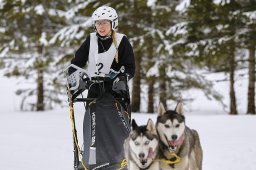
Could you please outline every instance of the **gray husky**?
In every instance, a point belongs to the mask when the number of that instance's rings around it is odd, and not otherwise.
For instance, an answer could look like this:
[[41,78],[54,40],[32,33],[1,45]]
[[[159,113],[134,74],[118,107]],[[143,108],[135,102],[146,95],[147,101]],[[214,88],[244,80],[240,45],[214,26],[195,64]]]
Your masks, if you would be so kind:
[[202,170],[202,163],[203,155],[201,146],[199,136],[196,130],[191,129],[185,125],[185,118],[183,114],[183,108],[182,103],[178,103],[174,111],[170,110],[166,111],[162,103],[160,103],[158,110],[158,115],[156,124],[156,128],[159,136],[160,160],[160,169],[163,170]]
[[146,126],[138,126],[135,120],[133,118],[132,123],[132,129],[130,133],[128,138],[125,140],[124,145],[125,157],[127,161],[127,165],[129,170],[160,170],[159,167],[159,162],[155,160],[157,159],[159,142],[158,138],[154,123],[151,119],[149,119]]

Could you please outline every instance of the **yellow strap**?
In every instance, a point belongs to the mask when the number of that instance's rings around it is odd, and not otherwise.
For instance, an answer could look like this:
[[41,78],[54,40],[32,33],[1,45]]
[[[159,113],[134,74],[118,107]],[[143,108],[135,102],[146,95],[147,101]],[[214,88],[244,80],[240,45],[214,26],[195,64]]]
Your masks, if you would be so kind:
[[76,147],[78,151],[79,156],[81,160],[83,168],[86,170],[88,170],[84,164],[83,159],[82,161],[82,156],[80,148],[78,144],[77,136],[75,134],[75,127],[73,113],[74,112],[72,100],[72,96],[70,91],[68,90],[69,99],[70,105],[70,118],[72,126],[72,130],[75,143]]
[[[130,121],[130,118],[131,120],[129,113],[128,112],[124,110],[123,113],[125,113]],[[116,109],[121,112],[122,111],[118,106],[117,102],[115,102]]]
[[176,160],[174,161],[163,159],[157,159],[156,161],[162,162],[168,164],[172,165],[170,164],[176,164],[181,162],[181,158],[175,153],[174,152],[169,154],[171,155],[169,156],[172,156],[176,158]]
[[127,163],[126,159],[123,159],[120,165],[121,165],[121,167],[115,170],[120,170],[124,169],[127,164]]

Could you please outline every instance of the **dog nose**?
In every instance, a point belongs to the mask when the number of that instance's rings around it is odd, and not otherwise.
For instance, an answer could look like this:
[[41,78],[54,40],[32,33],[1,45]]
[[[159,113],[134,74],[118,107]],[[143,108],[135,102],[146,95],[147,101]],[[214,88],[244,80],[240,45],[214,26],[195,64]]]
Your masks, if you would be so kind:
[[171,136],[172,140],[176,140],[177,139],[177,135],[173,135]]
[[139,158],[144,158],[145,156],[145,154],[144,153],[140,153],[139,156]]

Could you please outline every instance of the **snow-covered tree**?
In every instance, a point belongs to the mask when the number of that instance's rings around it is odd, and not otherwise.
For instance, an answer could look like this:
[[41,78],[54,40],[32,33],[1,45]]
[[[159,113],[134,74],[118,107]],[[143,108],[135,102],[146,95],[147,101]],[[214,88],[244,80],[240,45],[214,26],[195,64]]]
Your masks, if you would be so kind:
[[[73,18],[78,18],[84,22],[78,22],[76,29],[74,29],[74,24],[63,28],[59,33],[55,35],[52,41],[69,42],[69,43],[79,45],[85,39],[87,35],[93,29],[88,29],[89,19],[84,16],[89,16],[96,8],[102,5],[108,5],[113,7],[117,10],[119,17],[119,31],[126,34],[133,46],[136,60],[136,72],[133,80],[132,97],[132,111],[140,111],[141,95],[142,92],[140,86],[148,84],[149,90],[149,96],[148,111],[153,112],[153,107],[155,102],[154,98],[159,96],[159,99],[165,103],[168,99],[175,100],[180,98],[181,91],[186,90],[192,87],[200,88],[205,90],[209,96],[213,95],[209,87],[210,83],[205,81],[203,77],[192,71],[192,67],[193,63],[188,61],[192,58],[186,58],[181,54],[179,52],[184,43],[183,37],[186,33],[185,29],[186,25],[183,14],[185,6],[189,5],[187,1],[120,1],[96,1],[93,0],[84,2],[79,1],[69,10],[74,12]],[[78,34],[81,36],[80,40],[72,38],[68,40],[61,36],[64,34],[72,34],[70,33]],[[154,90],[154,86],[158,86],[158,90]],[[177,77],[177,75],[184,75],[181,77]],[[158,71],[151,71],[155,69]]]
[[[242,53],[246,48],[255,47],[255,42],[253,42],[251,36],[253,32],[252,26],[255,24],[255,20],[249,19],[255,8],[255,2],[251,1],[245,1],[233,0],[227,1],[221,0],[217,1],[197,0],[193,0],[187,11],[187,15],[189,20],[188,29],[188,42],[186,46],[194,51],[193,55],[196,60],[198,65],[207,66],[210,71],[214,71],[228,73],[227,79],[230,83],[230,114],[238,114],[236,107],[235,81],[238,76],[235,74],[237,69],[245,68],[243,64],[247,57]],[[254,96],[256,92],[249,93]],[[255,59],[255,54],[253,55]]]
[[[254,33],[255,21],[253,4],[245,8],[243,5],[249,2],[234,0],[227,1],[219,0],[210,1],[204,0],[149,0],[145,1],[141,0],[136,1],[132,0],[126,1],[89,0],[85,1],[81,0],[47,1],[9,0],[2,0],[0,6],[1,17],[0,22],[0,58],[0,68],[4,67],[6,76],[17,76],[20,80],[20,89],[16,92],[23,97],[22,108],[26,109],[30,107],[35,110],[42,110],[54,107],[56,103],[66,102],[65,81],[62,70],[68,66],[77,49],[91,32],[94,31],[90,17],[94,10],[100,6],[107,5],[116,9],[119,17],[119,32],[126,34],[133,46],[136,62],[136,72],[133,80],[132,97],[132,111],[140,111],[140,104],[143,96],[141,86],[148,86],[148,112],[154,112],[154,104],[159,100],[166,104],[170,100],[190,100],[185,96],[181,96],[182,92],[194,88],[202,89],[208,97],[220,100],[220,96],[212,88],[212,83],[206,80],[200,69],[208,68],[209,72],[214,71],[223,71],[229,73],[232,102],[231,106],[235,105],[234,76],[235,70],[242,67],[236,61],[245,61],[242,55],[238,54],[239,49],[250,49],[252,57],[255,46]],[[235,114],[237,109],[233,107],[231,112]],[[249,59],[252,69],[253,60]],[[250,83],[254,82],[252,76]]]
[[19,90],[16,92],[23,97],[21,108],[25,110],[30,109],[40,111],[53,107],[55,103],[61,103],[63,99],[59,96],[58,92],[61,90],[55,87],[56,85],[53,80],[59,76],[60,68],[56,63],[58,63],[59,56],[64,55],[68,50],[59,46],[50,45],[49,39],[65,25],[67,24],[68,16],[66,12],[69,8],[70,4],[66,1],[41,1],[37,0],[33,1],[21,0],[16,0],[10,1],[6,0],[2,0],[2,3],[0,7],[1,17],[0,21],[3,23],[3,32],[4,36],[0,38],[3,43],[1,44],[0,55],[4,60],[5,66],[5,74],[8,76],[15,76],[19,77],[21,82]]

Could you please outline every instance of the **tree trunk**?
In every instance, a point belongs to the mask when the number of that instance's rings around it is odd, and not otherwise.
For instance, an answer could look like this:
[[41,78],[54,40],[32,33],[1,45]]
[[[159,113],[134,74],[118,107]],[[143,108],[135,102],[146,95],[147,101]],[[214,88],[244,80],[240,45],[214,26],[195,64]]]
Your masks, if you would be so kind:
[[39,111],[44,111],[44,92],[43,77],[43,70],[39,68],[37,71],[37,77],[38,75],[37,80],[37,99],[36,110]]
[[[155,76],[150,75],[150,77],[147,77],[148,91],[147,109],[147,113],[154,113],[154,92]],[[156,41],[153,40],[155,39],[152,39],[148,40],[148,47],[146,51],[148,52],[147,55],[147,62],[148,66],[147,70],[151,69],[154,65],[155,63],[154,56],[158,56],[154,53],[156,53],[154,49],[157,45],[156,46]],[[155,26],[154,22],[150,21],[154,24],[152,24],[152,28],[155,28]],[[152,20],[153,18],[150,14],[150,18],[148,19]]]
[[148,81],[148,105],[147,112],[150,113],[154,113],[154,78],[150,78]]
[[132,112],[139,112],[140,110],[140,95],[141,91],[140,88],[141,82],[140,84],[141,76],[141,71],[140,73],[141,67],[141,60],[140,55],[141,57],[139,50],[136,54],[135,52],[135,63],[136,71],[135,75],[133,79],[132,98],[131,107]]
[[230,73],[230,114],[233,115],[237,115],[236,102],[235,88],[234,87],[235,81],[234,76],[235,78],[235,55],[234,50],[232,50],[233,49],[235,48],[231,48],[231,54],[229,57],[230,57],[230,62],[229,60],[230,67],[230,71],[229,69]]
[[248,76],[249,74],[248,92],[248,97],[247,110],[247,114],[251,114],[255,115],[256,114],[255,111],[255,63],[256,65],[255,60],[255,47],[253,44],[249,50],[249,71]]
[[[44,66],[44,62],[38,58],[36,62],[35,63],[35,67],[37,70],[37,97],[36,110],[39,111],[44,111],[44,83],[43,85],[44,81],[44,72],[43,70]],[[43,48],[42,46],[38,46],[38,52],[42,57],[43,55]]]
[[166,83],[165,79],[166,80],[165,76],[166,76],[165,64],[162,64],[159,69],[159,91],[160,89],[159,94],[160,103],[161,101],[166,109],[167,108],[166,105],[167,96],[166,93]]

